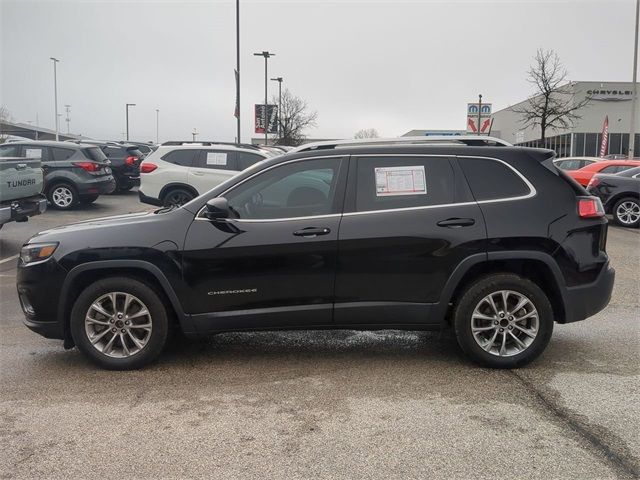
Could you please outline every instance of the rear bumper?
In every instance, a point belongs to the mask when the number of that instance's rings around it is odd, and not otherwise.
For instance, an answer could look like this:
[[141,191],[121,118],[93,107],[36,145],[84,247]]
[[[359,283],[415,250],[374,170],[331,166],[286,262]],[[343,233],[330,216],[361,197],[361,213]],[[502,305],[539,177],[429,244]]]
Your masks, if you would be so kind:
[[78,190],[78,194],[82,196],[85,195],[108,194],[114,191],[116,187],[116,183],[113,176],[107,176],[109,177],[96,179],[91,181],[87,181],[77,184]]
[[138,193],[139,196],[139,200],[143,203],[144,203],[156,206],[163,206],[163,204],[161,200],[157,198],[148,196],[143,193],[143,192],[139,190]]
[[46,211],[47,206],[47,202],[45,198],[40,196],[39,196],[16,200],[0,206],[0,224],[16,221],[18,222],[25,221],[31,216],[38,215]]
[[565,292],[565,324],[582,320],[594,315],[604,309],[610,301],[613,289],[615,277],[615,271],[608,262],[602,269],[596,280],[590,284],[567,288]]

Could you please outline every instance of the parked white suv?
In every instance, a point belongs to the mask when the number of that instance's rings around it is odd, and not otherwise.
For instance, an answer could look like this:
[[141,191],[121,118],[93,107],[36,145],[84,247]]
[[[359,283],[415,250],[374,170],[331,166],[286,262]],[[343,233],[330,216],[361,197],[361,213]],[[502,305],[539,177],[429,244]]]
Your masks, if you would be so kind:
[[144,159],[140,166],[140,180],[139,197],[142,202],[158,206],[181,205],[206,192],[241,171],[256,163],[274,155],[252,145],[209,142],[166,142]]

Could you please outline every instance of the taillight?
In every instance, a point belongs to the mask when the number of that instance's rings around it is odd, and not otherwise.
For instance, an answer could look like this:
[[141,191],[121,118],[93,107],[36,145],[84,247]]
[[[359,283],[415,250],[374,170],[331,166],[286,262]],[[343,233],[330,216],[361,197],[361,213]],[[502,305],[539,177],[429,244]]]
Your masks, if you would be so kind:
[[136,160],[137,160],[137,157],[133,156],[128,156],[125,161],[126,164],[132,166],[130,165],[134,165]]
[[98,164],[91,162],[74,162],[73,165],[79,167],[88,172],[96,172],[100,170],[100,166]]
[[605,213],[601,202],[599,198],[595,197],[584,197],[578,199],[578,213],[581,218],[597,218],[604,217]]
[[587,188],[594,188],[601,183],[599,178],[593,177],[592,177],[587,186]]
[[158,168],[156,164],[145,162],[141,164],[140,169],[140,173],[149,173],[157,169]]

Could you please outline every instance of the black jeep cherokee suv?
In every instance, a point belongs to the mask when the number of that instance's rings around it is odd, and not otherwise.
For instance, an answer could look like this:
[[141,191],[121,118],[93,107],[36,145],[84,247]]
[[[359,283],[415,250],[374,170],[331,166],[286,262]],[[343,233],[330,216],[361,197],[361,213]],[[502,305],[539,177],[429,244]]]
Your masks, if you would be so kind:
[[112,369],[137,368],[159,356],[174,326],[189,336],[228,331],[282,329],[391,329],[426,330],[452,327],[463,352],[483,366],[507,368],[522,366],[538,356],[550,340],[554,324],[583,320],[604,308],[610,299],[615,275],[605,251],[607,224],[600,201],[554,167],[552,151],[504,146],[476,146],[473,141],[457,140],[447,144],[424,145],[340,144],[309,147],[259,163],[181,207],[88,221],[42,232],[23,245],[16,284],[28,327],[46,337],[63,339],[65,347],[75,346],[100,365]]

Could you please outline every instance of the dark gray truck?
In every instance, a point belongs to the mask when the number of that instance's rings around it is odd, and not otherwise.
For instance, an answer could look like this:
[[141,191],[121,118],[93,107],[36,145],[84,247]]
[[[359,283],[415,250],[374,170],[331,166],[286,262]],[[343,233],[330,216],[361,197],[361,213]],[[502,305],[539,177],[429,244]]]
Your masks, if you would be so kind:
[[5,157],[0,159],[0,228],[6,223],[13,221],[22,222],[27,221],[28,217],[42,213],[46,210],[47,200],[42,194],[44,182],[43,177],[43,171],[40,158]]

